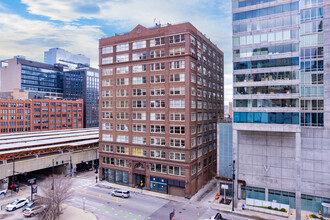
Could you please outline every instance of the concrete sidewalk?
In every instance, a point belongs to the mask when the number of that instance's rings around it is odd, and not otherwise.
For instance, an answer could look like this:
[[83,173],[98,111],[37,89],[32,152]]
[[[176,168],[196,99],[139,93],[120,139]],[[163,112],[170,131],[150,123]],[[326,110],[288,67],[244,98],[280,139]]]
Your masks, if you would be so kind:
[[64,210],[62,215],[59,218],[59,220],[97,220],[96,216],[92,213],[75,207],[64,204],[63,206]]
[[189,202],[189,199],[187,199],[183,197],[166,194],[156,192],[148,190],[138,188],[134,188],[129,186],[119,185],[121,184],[110,183],[106,181],[102,181],[96,184],[96,185],[100,187],[109,188],[110,191],[112,191],[112,189],[119,189],[126,190],[131,192],[140,193],[142,194],[151,196],[161,198],[168,200],[182,202]]

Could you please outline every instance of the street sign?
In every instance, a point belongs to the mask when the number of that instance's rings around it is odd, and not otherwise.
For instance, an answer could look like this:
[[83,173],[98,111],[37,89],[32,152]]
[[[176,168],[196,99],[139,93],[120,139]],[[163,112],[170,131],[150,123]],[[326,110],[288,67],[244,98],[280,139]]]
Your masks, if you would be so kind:
[[32,193],[37,193],[37,185],[33,184],[35,185],[31,185]]
[[222,184],[221,187],[221,189],[228,189],[228,185]]

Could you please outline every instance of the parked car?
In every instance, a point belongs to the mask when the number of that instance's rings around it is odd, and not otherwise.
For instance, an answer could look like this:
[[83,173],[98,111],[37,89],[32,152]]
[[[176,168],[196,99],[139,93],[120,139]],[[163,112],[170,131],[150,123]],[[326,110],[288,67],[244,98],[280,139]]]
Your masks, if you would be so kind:
[[116,190],[112,192],[111,195],[114,196],[125,198],[131,197],[130,196],[130,192],[126,190]]
[[221,214],[219,213],[218,212],[215,216],[211,217],[211,220],[219,220],[223,219]]
[[36,206],[29,208],[25,209],[25,211],[23,213],[24,216],[27,217],[31,217],[40,213],[44,210],[45,207],[43,206]]
[[7,189],[0,189],[0,193],[1,197],[6,195],[7,191]]
[[19,198],[21,199],[17,199],[11,203],[6,206],[6,210],[9,211],[13,211],[24,206],[25,205],[29,202],[27,198]]
[[29,202],[25,205],[23,206],[22,210],[24,213],[25,209],[30,208],[34,206],[35,206],[36,202],[37,201],[31,201]]

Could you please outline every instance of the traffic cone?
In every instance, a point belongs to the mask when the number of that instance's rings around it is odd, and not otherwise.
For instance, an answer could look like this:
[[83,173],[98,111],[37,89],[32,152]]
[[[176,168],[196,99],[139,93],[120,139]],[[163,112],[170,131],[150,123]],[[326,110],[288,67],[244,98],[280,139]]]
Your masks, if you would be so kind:
[[215,199],[218,200],[219,199],[219,195],[217,191],[216,194]]

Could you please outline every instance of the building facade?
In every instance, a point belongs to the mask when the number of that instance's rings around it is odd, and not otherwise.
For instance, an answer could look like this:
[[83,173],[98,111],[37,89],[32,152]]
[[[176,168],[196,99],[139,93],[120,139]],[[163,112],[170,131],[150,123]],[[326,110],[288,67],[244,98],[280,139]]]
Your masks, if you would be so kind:
[[90,66],[90,58],[86,57],[85,55],[79,54],[74,54],[70,52],[60,48],[52,48],[47,51],[44,52],[44,63],[51,65],[60,64],[64,66],[65,70],[72,70],[77,68],[81,65],[88,67]]
[[101,178],[110,181],[134,186],[138,186],[157,191],[184,196],[190,196],[194,194],[216,174],[216,127],[217,119],[223,116],[223,52],[193,26],[189,22],[177,25],[159,26],[148,28],[138,25],[129,33],[100,40],[100,71],[101,75],[100,98],[100,156]]
[[93,127],[99,127],[99,115],[98,111],[99,107],[99,74],[98,69],[93,68],[89,67],[81,68],[69,71],[64,72],[64,98],[69,100],[84,99],[84,124],[86,128]]
[[17,100],[0,99],[0,133],[8,133],[40,131],[53,130],[70,129],[83,128],[83,101],[82,99],[74,101],[66,100],[33,99]]
[[33,61],[27,60],[20,58],[13,58],[1,63],[0,70],[0,92],[10,92],[16,89],[38,93],[38,96],[42,96],[46,98],[59,99],[63,99],[63,67],[51,65]]
[[234,91],[233,110],[234,114],[233,133],[233,146],[234,158],[237,162],[238,178],[246,183],[238,187],[238,198],[252,198],[289,204],[291,208],[296,208],[300,220],[300,210],[303,209],[317,212],[322,209],[322,203],[330,203],[330,164],[328,160],[330,153],[330,113],[330,99],[329,95],[330,75],[330,2],[326,0],[269,0],[265,1],[233,0],[233,41]]

